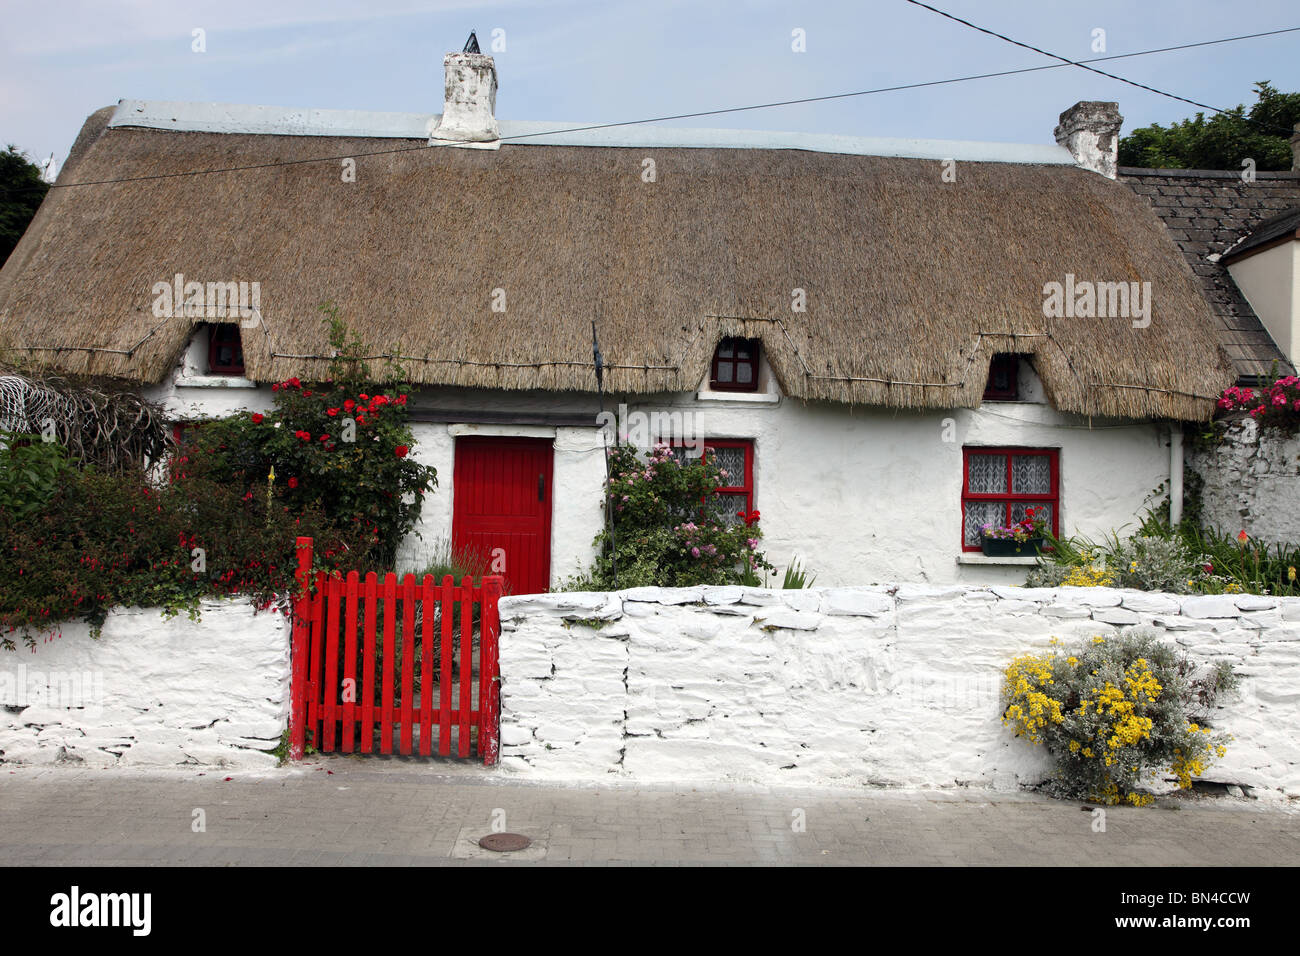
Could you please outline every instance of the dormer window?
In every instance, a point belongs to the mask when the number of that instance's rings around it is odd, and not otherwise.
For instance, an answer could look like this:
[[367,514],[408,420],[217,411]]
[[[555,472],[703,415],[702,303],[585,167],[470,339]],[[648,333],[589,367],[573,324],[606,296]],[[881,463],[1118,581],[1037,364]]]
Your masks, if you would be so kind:
[[1019,367],[1019,357],[1012,354],[997,354],[992,359],[983,399],[998,401],[1015,401],[1019,399],[1018,377]]
[[758,392],[759,344],[758,339],[724,338],[718,345],[713,356],[709,388],[713,390],[745,392]]
[[239,328],[237,324],[223,323],[211,325],[208,331],[208,370],[210,374],[225,375],[244,375],[245,367]]

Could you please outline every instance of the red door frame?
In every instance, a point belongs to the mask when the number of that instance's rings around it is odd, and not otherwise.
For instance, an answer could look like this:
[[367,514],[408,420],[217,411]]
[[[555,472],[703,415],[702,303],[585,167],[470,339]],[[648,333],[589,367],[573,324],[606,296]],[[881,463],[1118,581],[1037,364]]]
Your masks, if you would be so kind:
[[[453,497],[452,542],[457,541],[463,528],[461,511],[457,506],[464,476],[461,468],[463,460],[459,450],[467,445],[494,447],[520,447],[545,448],[546,454],[542,469],[544,502],[542,535],[545,543],[543,548],[541,572],[545,590],[549,592],[552,539],[554,441],[548,438],[503,437],[491,436],[461,436],[456,438],[453,471]],[[516,583],[510,580],[510,564],[507,565],[504,577],[512,586]]]

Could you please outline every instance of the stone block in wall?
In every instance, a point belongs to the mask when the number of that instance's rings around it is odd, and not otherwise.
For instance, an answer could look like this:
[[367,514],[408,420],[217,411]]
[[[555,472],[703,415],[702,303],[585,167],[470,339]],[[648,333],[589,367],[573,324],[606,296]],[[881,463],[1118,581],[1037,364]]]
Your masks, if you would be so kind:
[[1105,607],[1094,610],[1091,615],[1093,620],[1113,625],[1125,626],[1138,624],[1141,620],[1138,614],[1121,607]]
[[1166,594],[1125,589],[1122,593],[1121,606],[1132,611],[1153,614],[1178,614],[1182,603],[1178,598]]
[[1219,618],[1233,618],[1239,616],[1240,612],[1233,595],[1201,595],[1184,598],[1182,604],[1182,613],[1185,617],[1198,619]]
[[827,588],[821,593],[820,612],[825,615],[838,616],[861,616],[876,617],[892,613],[895,607],[892,595],[874,590],[854,588]]

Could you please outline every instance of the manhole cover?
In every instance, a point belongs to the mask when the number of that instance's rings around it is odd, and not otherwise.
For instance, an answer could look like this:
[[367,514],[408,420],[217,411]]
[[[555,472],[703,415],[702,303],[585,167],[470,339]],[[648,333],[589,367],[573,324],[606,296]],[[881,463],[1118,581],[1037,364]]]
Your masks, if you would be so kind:
[[483,837],[479,841],[479,846],[484,849],[499,852],[510,852],[526,849],[531,843],[531,839],[521,834],[513,833],[493,833]]

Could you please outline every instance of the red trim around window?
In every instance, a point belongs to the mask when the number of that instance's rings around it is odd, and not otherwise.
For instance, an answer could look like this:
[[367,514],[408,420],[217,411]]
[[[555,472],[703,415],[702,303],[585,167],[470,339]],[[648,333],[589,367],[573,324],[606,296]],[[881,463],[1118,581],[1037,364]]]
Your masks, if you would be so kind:
[[[716,348],[712,360],[709,386],[711,390],[719,391],[758,392],[759,358],[760,341],[756,339],[724,338]],[[742,367],[748,371],[748,381],[739,381]],[[736,352],[743,349],[747,353],[745,357],[738,357]],[[726,371],[725,380],[719,380],[722,369]]]
[[[981,546],[965,544],[966,502],[986,501],[1005,502],[1004,521],[1011,524],[1011,506],[1017,503],[1047,503],[1052,505],[1051,529],[1053,536],[1059,536],[1060,502],[1059,497],[1059,449],[1052,449],[1017,447],[992,447],[971,446],[963,448],[963,471],[961,524],[959,529],[961,546],[964,552],[980,552]],[[1050,459],[1050,491],[1045,494],[1012,493],[1012,456],[1044,456]],[[1007,472],[1006,493],[972,493],[969,488],[970,459],[972,455],[1005,455]]]
[[[752,440],[705,440],[705,448],[739,448],[744,450],[744,484],[717,487],[714,492],[718,494],[742,495],[746,497],[745,511],[749,512],[754,509],[753,476],[753,465],[754,449]],[[736,476],[729,475],[729,479]]]

